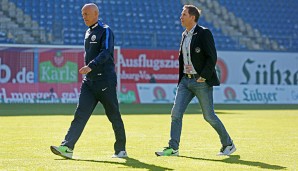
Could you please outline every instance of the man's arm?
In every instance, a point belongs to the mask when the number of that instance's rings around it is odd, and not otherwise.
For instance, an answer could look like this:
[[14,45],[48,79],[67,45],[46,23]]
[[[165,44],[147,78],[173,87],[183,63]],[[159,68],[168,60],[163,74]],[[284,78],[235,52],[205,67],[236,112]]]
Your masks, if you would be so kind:
[[91,61],[88,65],[88,67],[92,69],[101,64],[105,63],[108,59],[113,58],[112,53],[113,55],[114,47],[114,37],[112,32],[109,27],[105,27],[105,30],[101,39],[99,43],[101,44],[100,51],[99,55]]

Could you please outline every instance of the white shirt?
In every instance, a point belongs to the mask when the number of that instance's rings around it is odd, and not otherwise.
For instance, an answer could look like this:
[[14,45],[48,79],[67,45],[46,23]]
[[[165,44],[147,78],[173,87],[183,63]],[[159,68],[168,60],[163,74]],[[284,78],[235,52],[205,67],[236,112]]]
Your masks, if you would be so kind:
[[[197,72],[195,70],[191,61],[190,52],[190,46],[194,30],[196,26],[196,25],[189,31],[185,30],[183,33],[184,36],[185,34],[185,36],[182,47],[182,51],[184,63],[184,70],[183,72],[187,74],[197,74]],[[187,68],[191,68],[191,69],[187,71],[186,67]]]

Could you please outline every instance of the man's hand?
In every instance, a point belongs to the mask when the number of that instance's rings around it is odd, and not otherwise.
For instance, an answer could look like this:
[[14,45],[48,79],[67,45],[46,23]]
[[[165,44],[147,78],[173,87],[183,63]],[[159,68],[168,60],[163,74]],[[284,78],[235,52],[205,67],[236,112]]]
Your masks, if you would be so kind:
[[86,74],[90,72],[91,70],[91,68],[87,66],[82,67],[80,70],[79,68],[79,73],[82,74]]
[[202,77],[200,77],[195,81],[198,82],[205,82],[206,79]]

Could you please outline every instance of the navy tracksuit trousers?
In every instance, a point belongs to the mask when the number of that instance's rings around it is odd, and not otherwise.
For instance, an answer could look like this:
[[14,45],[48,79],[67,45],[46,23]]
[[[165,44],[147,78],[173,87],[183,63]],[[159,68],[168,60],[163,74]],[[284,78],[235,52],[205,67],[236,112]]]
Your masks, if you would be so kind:
[[125,150],[126,142],[126,138],[124,126],[119,110],[118,101],[116,91],[116,84],[106,80],[99,80],[95,81],[87,80],[83,80],[81,88],[81,93],[79,98],[79,102],[75,112],[74,118],[69,129],[65,138],[61,145],[64,145],[72,149],[74,149],[76,143],[81,135],[86,124],[91,115],[95,108],[98,102],[101,102],[105,110],[107,116],[112,125],[114,131],[116,142],[115,140],[114,147],[115,153]]

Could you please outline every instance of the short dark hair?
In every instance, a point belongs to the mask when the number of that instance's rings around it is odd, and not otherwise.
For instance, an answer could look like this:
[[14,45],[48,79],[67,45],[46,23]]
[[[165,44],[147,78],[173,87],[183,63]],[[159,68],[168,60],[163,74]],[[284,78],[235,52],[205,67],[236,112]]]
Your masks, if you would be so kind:
[[183,9],[188,9],[188,13],[193,16],[195,16],[195,22],[198,22],[199,18],[201,14],[201,10],[196,7],[197,6],[191,5],[184,5]]

